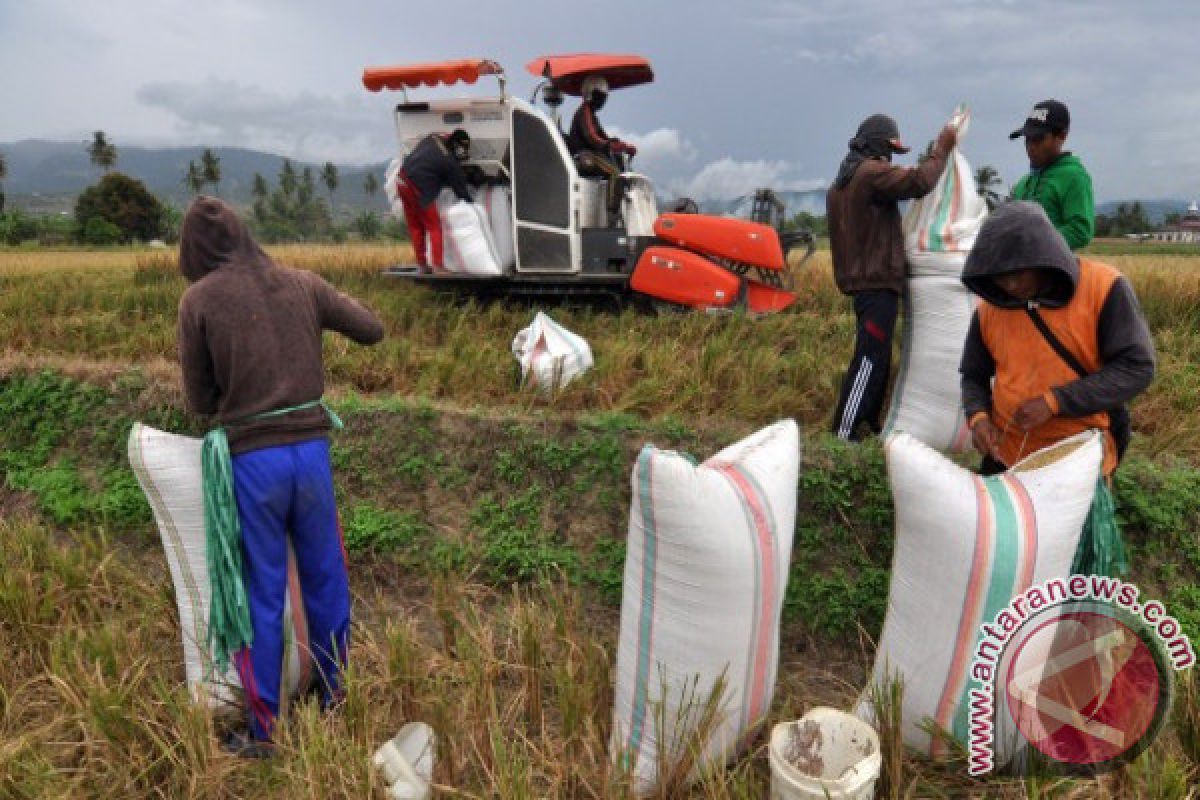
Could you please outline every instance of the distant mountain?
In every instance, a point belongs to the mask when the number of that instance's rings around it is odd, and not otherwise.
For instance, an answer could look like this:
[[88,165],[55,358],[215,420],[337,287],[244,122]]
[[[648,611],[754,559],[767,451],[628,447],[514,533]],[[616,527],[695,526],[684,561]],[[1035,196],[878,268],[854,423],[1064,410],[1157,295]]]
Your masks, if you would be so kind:
[[1097,213],[1113,217],[1116,213],[1119,205],[1123,203],[1130,205],[1135,202],[1140,202],[1149,220],[1155,224],[1162,224],[1167,214],[1175,212],[1182,213],[1186,211],[1190,203],[1198,198],[1188,199],[1165,198],[1161,199],[1138,200],[1134,199],[1099,203],[1096,208]]
[[[91,165],[83,143],[33,140],[0,145],[7,161],[8,175],[2,184],[11,204],[35,212],[70,211],[78,194],[98,179],[101,172]],[[180,207],[186,205],[192,195],[183,182],[189,160],[199,163],[204,147],[146,148],[118,145],[117,170],[143,181],[151,191],[162,199]],[[251,189],[255,172],[262,174],[274,186],[284,159],[278,155],[241,148],[213,147],[221,163],[220,196],[234,204],[247,205],[252,201]],[[386,161],[375,165],[339,166],[339,186],[334,195],[338,213],[370,207],[382,211],[386,204],[382,190]],[[364,177],[368,171],[374,171],[381,187],[373,198],[368,198],[363,190]],[[318,176],[322,165],[293,161],[298,172],[306,166],[313,168],[320,196],[327,196]]]
[[[801,212],[805,212],[818,216],[825,216],[825,199],[826,191],[822,189],[800,191],[786,190],[776,190],[776,195],[786,206],[785,214],[789,217]],[[754,198],[753,193],[729,200],[719,204],[714,203],[712,209],[705,208],[712,213],[718,213],[747,219],[751,213]]]

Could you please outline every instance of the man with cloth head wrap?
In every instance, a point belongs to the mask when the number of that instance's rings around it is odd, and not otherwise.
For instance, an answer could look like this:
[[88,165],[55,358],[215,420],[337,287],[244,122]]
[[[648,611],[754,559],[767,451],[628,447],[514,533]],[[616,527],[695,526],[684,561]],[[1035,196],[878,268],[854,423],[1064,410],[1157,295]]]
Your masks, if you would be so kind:
[[827,215],[834,274],[839,290],[852,297],[857,320],[855,352],[843,382],[832,426],[838,438],[855,441],[863,438],[862,426],[877,434],[881,429],[880,418],[891,366],[891,346],[900,295],[905,282],[905,262],[899,200],[922,197],[934,188],[958,137],[955,129],[948,125],[940,132],[930,156],[913,169],[891,165],[892,154],[910,151],[901,141],[895,120],[884,114],[873,114],[861,123],[827,195]]

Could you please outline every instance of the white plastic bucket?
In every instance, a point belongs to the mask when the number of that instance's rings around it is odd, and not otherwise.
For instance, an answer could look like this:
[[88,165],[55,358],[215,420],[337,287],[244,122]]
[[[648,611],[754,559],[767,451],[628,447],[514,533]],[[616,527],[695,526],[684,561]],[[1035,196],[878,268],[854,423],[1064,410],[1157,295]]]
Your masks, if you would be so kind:
[[798,720],[776,724],[772,732],[769,747],[769,760],[771,768],[771,800],[798,800],[802,798],[820,800],[871,800],[881,765],[881,755],[878,736],[872,727],[855,716],[831,708],[817,707]]
[[434,760],[435,738],[433,730],[425,723],[415,722],[404,725],[394,738],[386,742],[377,750],[372,759],[373,765],[380,770],[389,785],[388,796],[394,800],[427,800],[432,794],[431,786]]

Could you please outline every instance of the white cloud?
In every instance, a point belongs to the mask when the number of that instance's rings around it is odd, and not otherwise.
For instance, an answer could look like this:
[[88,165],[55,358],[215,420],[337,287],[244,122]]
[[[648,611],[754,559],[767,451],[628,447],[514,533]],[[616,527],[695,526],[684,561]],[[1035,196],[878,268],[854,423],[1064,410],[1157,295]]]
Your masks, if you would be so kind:
[[805,190],[823,187],[826,182],[818,179],[803,179],[796,177],[796,167],[788,162],[760,160],[741,161],[725,157],[707,164],[691,177],[685,180],[668,183],[667,188],[680,196],[685,196],[700,200],[729,199],[746,195],[758,188],[767,187],[779,190]]
[[387,153],[391,134],[390,119],[381,116],[363,98],[349,95],[339,98],[304,92],[290,96],[231,81],[211,79],[197,83],[154,83],[141,86],[136,95],[146,105],[169,112],[177,119],[179,132],[217,142],[279,152],[308,160],[369,161],[381,158]]
[[696,147],[675,128],[659,128],[646,133],[627,131],[614,126],[611,131],[612,135],[634,145],[638,149],[637,158],[640,164],[668,164],[674,162],[692,162],[697,158],[698,152]]

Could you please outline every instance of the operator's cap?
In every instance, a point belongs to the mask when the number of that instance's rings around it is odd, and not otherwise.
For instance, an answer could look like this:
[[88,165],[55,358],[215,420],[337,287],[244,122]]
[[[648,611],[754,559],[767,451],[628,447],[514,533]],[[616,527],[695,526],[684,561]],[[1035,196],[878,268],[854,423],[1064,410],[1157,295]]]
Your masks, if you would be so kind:
[[1070,116],[1066,105],[1056,100],[1048,99],[1035,104],[1029,114],[1022,127],[1012,132],[1008,138],[1013,139],[1031,135],[1039,136],[1058,131],[1068,131],[1070,124]]
[[898,126],[893,118],[885,114],[874,114],[863,120],[856,133],[856,138],[864,140],[886,140],[894,152],[903,154],[908,152],[912,149],[905,145],[900,138]]

